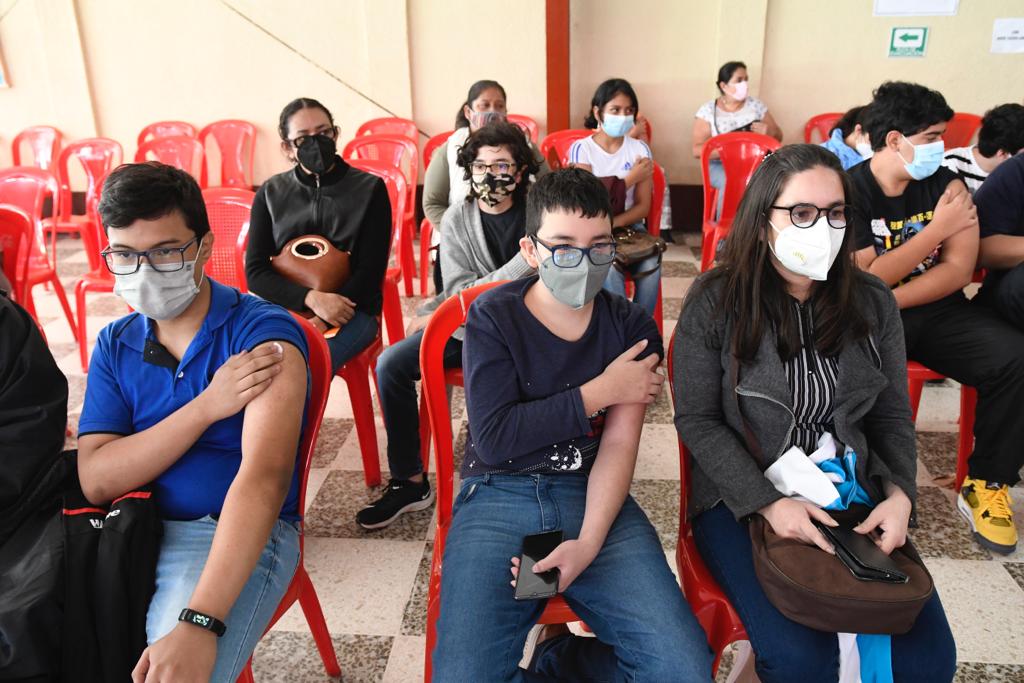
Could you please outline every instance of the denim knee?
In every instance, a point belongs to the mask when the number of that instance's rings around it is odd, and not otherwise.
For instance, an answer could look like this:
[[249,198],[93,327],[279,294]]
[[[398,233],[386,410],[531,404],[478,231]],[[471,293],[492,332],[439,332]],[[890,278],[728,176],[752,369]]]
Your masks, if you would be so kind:
[[402,340],[385,348],[378,359],[376,369],[377,381],[380,386],[392,386],[403,383],[412,385],[419,377],[419,346],[422,335],[418,334]]

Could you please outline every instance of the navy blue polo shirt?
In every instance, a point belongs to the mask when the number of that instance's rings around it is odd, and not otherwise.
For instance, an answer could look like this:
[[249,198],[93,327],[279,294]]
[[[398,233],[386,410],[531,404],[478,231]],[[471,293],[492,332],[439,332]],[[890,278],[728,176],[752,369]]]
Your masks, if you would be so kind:
[[[108,325],[100,333],[90,363],[85,400],[79,424],[79,436],[95,433],[130,435],[148,429],[197,397],[209,384],[215,372],[230,356],[272,340],[290,343],[307,356],[307,346],[303,330],[287,311],[276,305],[210,280],[211,296],[209,312],[179,363],[156,339],[153,321],[135,312]],[[164,519],[185,520],[220,514],[226,494],[242,462],[241,442],[244,410],[211,425],[187,451],[153,483],[158,506]],[[298,507],[299,472],[297,466],[280,517],[294,521],[300,518]]]

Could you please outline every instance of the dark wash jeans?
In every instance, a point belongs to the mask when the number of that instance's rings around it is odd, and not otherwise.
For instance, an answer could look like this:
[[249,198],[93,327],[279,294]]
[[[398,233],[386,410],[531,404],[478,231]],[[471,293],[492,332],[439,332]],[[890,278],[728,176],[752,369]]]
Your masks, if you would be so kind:
[[655,530],[633,498],[628,496],[596,558],[569,587],[562,597],[596,634],[597,638],[559,637],[540,645],[531,672],[518,667],[527,635],[545,607],[545,600],[515,601],[509,559],[520,554],[524,536],[562,528],[566,540],[578,538],[586,503],[587,476],[582,474],[526,475],[495,474],[466,478],[457,498],[443,560],[441,603],[433,661],[433,683],[524,681],[648,681],[658,683],[709,682],[712,659],[704,633],[691,612],[672,573]]
[[[835,634],[817,631],[792,621],[779,612],[767,599],[754,572],[751,545],[746,525],[737,521],[723,502],[693,518],[692,527],[697,547],[706,565],[729,599],[743,622],[755,654],[757,674],[762,683],[834,683],[838,680],[839,666],[838,640]],[[919,615],[910,633],[891,637],[894,682],[899,683],[944,683],[952,680],[956,670],[956,652],[954,640],[937,592]]]
[[[417,398],[416,383],[421,377],[419,355],[423,332],[419,331],[384,349],[378,360],[376,369],[377,383],[388,441],[387,452],[390,474],[393,479],[407,480],[423,471],[420,453],[419,412]],[[444,352],[444,368],[459,368],[462,363],[462,341],[452,338],[447,343]]]

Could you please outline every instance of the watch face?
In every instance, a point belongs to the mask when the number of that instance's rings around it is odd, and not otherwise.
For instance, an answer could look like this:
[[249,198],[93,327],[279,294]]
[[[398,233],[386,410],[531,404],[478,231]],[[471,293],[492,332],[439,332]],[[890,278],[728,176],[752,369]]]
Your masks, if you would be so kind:
[[193,614],[192,619],[195,624],[205,627],[208,627],[210,624],[210,619],[204,615],[198,614]]

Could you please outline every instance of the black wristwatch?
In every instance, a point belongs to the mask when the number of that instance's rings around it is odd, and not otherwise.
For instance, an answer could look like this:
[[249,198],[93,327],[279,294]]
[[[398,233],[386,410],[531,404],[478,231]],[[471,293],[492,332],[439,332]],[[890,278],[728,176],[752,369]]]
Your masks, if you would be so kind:
[[178,621],[188,623],[212,632],[219,638],[223,636],[226,631],[226,625],[221,621],[211,616],[186,608],[179,614]]

